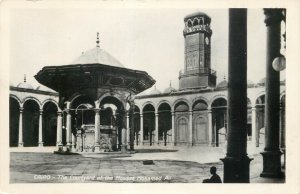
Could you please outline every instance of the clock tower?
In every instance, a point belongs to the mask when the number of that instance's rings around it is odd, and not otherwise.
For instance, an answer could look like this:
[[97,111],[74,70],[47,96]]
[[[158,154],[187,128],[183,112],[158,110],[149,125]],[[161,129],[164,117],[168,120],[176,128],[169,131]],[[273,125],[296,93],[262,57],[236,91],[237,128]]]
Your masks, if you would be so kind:
[[212,31],[210,28],[211,18],[203,12],[196,12],[185,17],[184,20],[185,27],[183,33],[185,40],[185,54],[184,69],[180,71],[179,76],[179,90],[190,89],[204,88],[211,87],[215,87],[216,83],[216,72],[211,69],[211,39]]

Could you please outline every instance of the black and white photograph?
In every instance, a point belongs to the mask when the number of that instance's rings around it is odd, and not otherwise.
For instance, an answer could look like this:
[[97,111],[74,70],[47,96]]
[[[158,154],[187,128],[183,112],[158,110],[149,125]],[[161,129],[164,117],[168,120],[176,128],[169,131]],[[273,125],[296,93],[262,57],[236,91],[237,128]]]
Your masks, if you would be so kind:
[[[299,89],[295,65],[299,67],[299,33],[299,23],[292,31],[290,26],[299,20],[299,13],[295,10],[299,2],[291,0],[281,4],[228,4],[204,6],[198,1],[177,1],[173,4],[169,1],[68,1],[64,4],[53,1],[16,1],[11,4],[5,1],[1,6],[1,54],[4,70],[1,74],[1,95],[2,116],[1,123],[1,157],[1,168],[5,169],[1,175],[0,193],[34,193],[42,190],[35,190],[35,186],[44,185],[45,193],[61,193],[66,191],[52,188],[73,185],[74,192],[93,193],[92,188],[111,187],[101,193],[138,193],[137,187],[147,193],[159,186],[160,190],[154,193],[168,193],[165,187],[186,193],[205,193],[206,189],[219,188],[209,193],[225,193],[222,187],[236,191],[231,183],[238,183],[239,192],[243,192],[242,185],[256,193],[267,193],[259,187],[270,188],[271,193],[299,193],[300,176],[299,159],[299,106],[297,102]],[[33,190],[22,190],[22,185]],[[90,190],[84,190],[90,184]],[[117,187],[125,190],[117,191]]]

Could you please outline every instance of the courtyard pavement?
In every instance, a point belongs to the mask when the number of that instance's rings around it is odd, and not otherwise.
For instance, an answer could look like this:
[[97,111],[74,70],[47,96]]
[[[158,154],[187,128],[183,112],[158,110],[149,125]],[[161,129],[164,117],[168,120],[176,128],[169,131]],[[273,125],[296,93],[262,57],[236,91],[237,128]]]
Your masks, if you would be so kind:
[[[95,182],[120,183],[148,183],[152,182],[157,183],[202,183],[203,179],[211,177],[209,170],[211,166],[216,166],[218,175],[223,179],[223,165],[220,159],[226,155],[224,149],[218,148],[196,147],[198,148],[181,148],[180,150],[138,149],[136,154],[123,154],[119,153],[113,154],[95,154],[89,153],[73,155],[65,155],[53,154],[51,147],[42,149],[47,152],[37,152],[35,148],[11,149],[10,158],[10,183],[72,183]],[[250,164],[250,174],[251,182],[258,183],[283,183],[285,179],[272,179],[260,178],[259,175],[262,171],[262,158],[260,154],[253,154],[249,156],[254,159]],[[154,160],[153,164],[147,165],[143,164],[143,160]]]

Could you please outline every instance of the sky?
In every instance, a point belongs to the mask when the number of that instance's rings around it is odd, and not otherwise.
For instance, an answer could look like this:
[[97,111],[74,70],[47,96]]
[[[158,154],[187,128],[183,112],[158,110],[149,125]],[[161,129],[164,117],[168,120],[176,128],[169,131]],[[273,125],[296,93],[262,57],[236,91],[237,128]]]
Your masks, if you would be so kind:
[[[228,62],[228,9],[203,9],[197,8],[193,9],[163,8],[142,9],[118,8],[109,9],[105,8],[89,9],[30,9],[14,9],[10,15],[10,84],[16,85],[23,81],[25,73],[28,82],[35,87],[40,85],[33,77],[43,66],[56,65],[67,65],[84,52],[96,46],[96,33],[100,32],[100,47],[108,52],[117,59],[127,68],[146,71],[156,80],[156,88],[162,91],[169,86],[170,81],[177,90],[179,85],[178,80],[179,71],[184,68],[184,42],[183,31],[184,25],[183,18],[188,14],[198,11],[204,12],[212,18],[211,27],[213,32],[211,40],[211,59],[212,69],[217,70],[217,83],[222,81],[227,76]],[[262,9],[248,9],[248,79],[256,83],[265,76],[266,50],[266,28],[264,22],[264,15]],[[281,79],[284,79],[285,70],[281,74]]]

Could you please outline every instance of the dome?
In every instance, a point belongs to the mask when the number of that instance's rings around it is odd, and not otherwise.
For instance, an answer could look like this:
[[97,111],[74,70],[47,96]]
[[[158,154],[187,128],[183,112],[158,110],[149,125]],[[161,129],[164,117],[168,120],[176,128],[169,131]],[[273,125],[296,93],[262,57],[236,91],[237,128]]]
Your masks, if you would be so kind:
[[17,87],[22,88],[29,89],[33,89],[32,85],[26,82],[22,82],[18,84]]
[[260,80],[259,81],[257,84],[262,85],[264,85],[266,81],[266,78],[263,78]]
[[24,81],[18,84],[17,87],[21,88],[30,89],[34,89],[32,85],[27,82],[26,81],[26,75],[24,75]]
[[176,89],[170,86],[171,87],[166,88],[164,91],[164,93],[170,93],[176,91]]
[[217,86],[217,88],[227,88],[228,87],[228,83],[227,80],[224,79],[224,80],[220,82]]
[[169,87],[164,90],[164,93],[172,93],[170,92],[176,91],[176,89],[172,87],[171,82],[170,83]]
[[156,85],[153,90],[148,94],[152,95],[161,94],[161,93],[156,87]]
[[121,63],[107,52],[99,47],[100,46],[98,46],[94,48],[85,52],[71,63],[72,64],[100,64],[113,66],[118,67],[124,67]]
[[186,15],[184,18],[184,22],[185,21],[189,18],[192,18],[198,16],[203,16],[209,18],[209,22],[210,22],[210,18],[206,13],[199,11]]
[[254,82],[250,80],[247,80],[247,84],[250,85],[254,85]]

